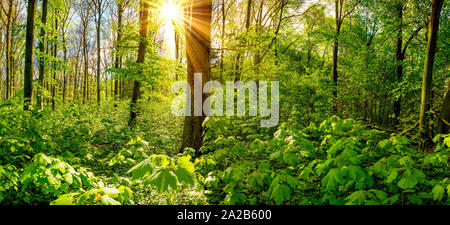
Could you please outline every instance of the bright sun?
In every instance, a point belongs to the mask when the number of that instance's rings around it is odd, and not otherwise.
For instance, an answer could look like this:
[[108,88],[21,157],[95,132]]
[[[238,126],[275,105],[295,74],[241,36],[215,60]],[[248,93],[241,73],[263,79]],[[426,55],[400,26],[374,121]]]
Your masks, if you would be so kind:
[[176,23],[181,17],[180,6],[176,4],[173,0],[169,0],[160,6],[159,10],[161,18],[166,22],[171,22]]
[[163,43],[162,48],[165,56],[169,58],[175,58],[175,32],[182,32],[183,28],[183,11],[179,0],[160,0],[158,5],[156,6],[158,15],[158,18],[160,18],[161,22],[160,32],[162,33]]

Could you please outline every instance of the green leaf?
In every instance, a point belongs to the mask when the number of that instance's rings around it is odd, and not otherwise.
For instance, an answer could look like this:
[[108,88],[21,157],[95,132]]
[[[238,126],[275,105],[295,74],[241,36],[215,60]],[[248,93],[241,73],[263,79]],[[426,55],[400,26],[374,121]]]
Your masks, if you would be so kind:
[[448,145],[446,146],[450,148],[450,135],[448,135],[444,140],[444,144]]
[[404,166],[407,167],[412,167],[414,165],[414,161],[408,156],[405,156],[399,160],[399,164]]
[[35,165],[31,164],[30,165],[26,167],[20,176],[20,180],[22,183],[29,178],[35,173],[37,169]]
[[150,184],[155,186],[159,193],[165,192],[169,190],[169,187],[173,189],[177,189],[177,178],[176,176],[170,169],[166,168],[157,168],[159,169],[155,169],[153,174],[149,177],[149,182]]
[[386,140],[383,140],[379,142],[378,141],[378,146],[382,149],[386,149],[386,147],[389,147],[390,143],[389,139],[384,139]]
[[332,145],[327,151],[328,155],[328,159],[335,157],[336,155],[343,146],[345,143],[343,139],[341,139],[339,140]]
[[74,200],[73,196],[79,193],[69,193],[71,194],[67,194],[59,196],[59,198],[51,202],[50,201],[50,205],[74,205],[73,199]]
[[67,173],[63,175],[64,179],[68,184],[72,184],[73,182],[73,177],[71,173]]
[[57,180],[56,179],[55,177],[50,170],[46,170],[45,173],[47,175],[47,179],[50,184],[55,185],[56,185]]
[[370,189],[372,190],[368,190],[370,191],[375,194],[375,196],[378,198],[376,199],[382,200],[386,200],[387,196],[387,193],[384,192],[379,190],[374,189]]
[[269,157],[270,160],[278,160],[281,156],[281,151],[276,151],[272,153]]
[[277,184],[273,189],[273,190],[270,197],[274,200],[277,205],[281,204],[284,200],[289,200],[290,198],[290,191],[289,187],[283,184]]
[[346,198],[344,199],[347,201],[346,205],[358,204],[359,205],[363,204],[366,199],[366,191],[362,190],[358,191],[356,191],[354,192]]
[[51,164],[52,160],[48,157],[42,153],[39,153],[35,156],[34,160],[35,164],[42,165],[40,166],[45,166],[49,164]]
[[310,158],[314,157],[314,154],[309,151],[301,151],[299,152],[302,157],[310,157]]
[[403,189],[407,189],[412,188],[418,183],[417,177],[413,175],[409,175],[409,176],[404,177],[398,182],[398,186]]
[[135,160],[131,158],[127,158],[126,160],[126,164],[127,163],[130,165],[135,165],[136,164]]
[[313,143],[307,139],[303,138],[302,137],[300,142],[299,145],[300,146],[302,150],[308,151],[308,152],[313,150],[314,148]]
[[118,188],[118,189],[121,194],[121,196],[122,196],[126,199],[131,199],[133,195],[133,191],[129,188],[125,186],[123,186],[123,185]]
[[284,162],[291,165],[295,165],[296,163],[300,162],[299,158],[298,158],[297,154],[296,154],[292,152],[288,152],[284,154]]
[[120,191],[114,188],[104,188],[102,189],[104,193],[110,197],[114,198],[118,196],[119,192]]
[[408,198],[411,203],[416,204],[423,204],[423,202],[421,196],[420,196],[416,194],[411,194]]
[[296,187],[300,184],[299,180],[292,176],[288,175],[287,176],[287,182],[291,188],[295,188]]
[[131,168],[131,169],[126,172],[128,173],[132,173],[132,179],[142,179],[146,177],[151,175],[154,168],[151,159],[145,159],[136,165]]
[[448,184],[447,189],[447,194],[450,199],[450,184]]
[[355,181],[359,178],[364,178],[365,176],[365,174],[363,170],[360,166],[350,165],[346,170],[348,174],[348,175],[351,179]]
[[393,169],[387,178],[386,182],[389,184],[390,183],[395,180],[395,177],[396,179],[398,175],[398,171],[397,169]]
[[179,167],[184,169],[189,173],[193,173],[195,172],[195,168],[194,163],[193,163],[190,161],[191,157],[190,155],[186,155],[188,156],[183,156],[178,158],[177,161],[177,163]]
[[121,205],[120,202],[119,202],[116,200],[112,198],[107,195],[103,195],[102,198],[102,204],[107,205]]
[[433,198],[433,200],[436,200],[441,201],[444,196],[445,190],[443,189],[445,188],[440,185],[436,185],[432,190]]
[[190,172],[184,168],[183,168],[178,165],[174,172],[177,177],[179,182],[181,183],[185,183],[190,185],[194,185],[195,184],[194,179],[193,173]]
[[326,190],[329,191],[333,190],[338,185],[343,183],[343,177],[339,168],[332,168],[328,173],[322,180],[322,185],[325,186],[326,186]]

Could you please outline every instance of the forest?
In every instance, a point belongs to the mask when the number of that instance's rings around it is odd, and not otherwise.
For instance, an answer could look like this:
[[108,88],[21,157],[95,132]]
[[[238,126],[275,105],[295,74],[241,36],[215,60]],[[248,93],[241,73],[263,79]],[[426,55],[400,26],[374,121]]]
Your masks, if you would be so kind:
[[450,205],[450,12],[446,0],[0,0],[0,205]]

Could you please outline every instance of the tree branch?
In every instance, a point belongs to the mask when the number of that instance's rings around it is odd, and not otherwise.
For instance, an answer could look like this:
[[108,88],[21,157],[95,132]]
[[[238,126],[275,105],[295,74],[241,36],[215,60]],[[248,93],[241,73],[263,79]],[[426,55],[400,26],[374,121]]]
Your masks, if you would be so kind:
[[407,48],[410,43],[414,38],[415,37],[417,36],[421,29],[423,29],[424,26],[422,25],[419,27],[418,27],[410,37],[406,43],[403,49],[402,48],[402,53],[401,51],[402,56],[404,56],[406,52]]

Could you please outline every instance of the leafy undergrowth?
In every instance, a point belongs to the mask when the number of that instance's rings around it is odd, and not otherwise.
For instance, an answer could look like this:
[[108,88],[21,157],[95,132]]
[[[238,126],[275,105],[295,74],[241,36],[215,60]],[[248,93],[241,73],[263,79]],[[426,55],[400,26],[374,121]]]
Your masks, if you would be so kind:
[[449,204],[450,188],[449,150],[450,146],[450,135],[438,135],[434,139],[436,146],[432,152],[423,152],[418,150],[415,143],[405,136],[392,136],[386,132],[370,129],[358,121],[333,117],[304,128],[295,128],[295,121],[281,124],[278,128],[262,128],[258,126],[259,118],[209,118],[206,122],[205,145],[201,150],[203,155],[194,159],[194,149],[187,149],[182,153],[178,153],[182,120],[166,113],[168,105],[163,95],[142,103],[148,111],[142,111],[133,132],[127,128],[128,102],[122,102],[115,108],[112,102],[105,101],[100,108],[75,104],[69,104],[54,111],[40,111],[24,112],[18,102],[0,105],[0,204],[68,204],[75,205],[158,204],[386,204]]
[[[142,107],[150,110],[141,112],[134,130],[130,131],[126,121],[129,115],[128,101],[124,101],[114,107],[113,102],[105,101],[98,109],[89,105],[69,104],[58,108],[53,112],[46,110],[42,111],[34,110],[30,112],[22,111],[19,100],[12,100],[0,106],[0,204],[7,204],[165,204],[202,204],[206,202],[203,195],[194,187],[184,188],[193,184],[192,167],[189,167],[189,174],[182,169],[187,164],[186,157],[176,156],[180,133],[175,131],[181,120],[166,113],[168,105],[160,102],[168,100],[163,96],[156,95],[147,102],[141,102]],[[143,174],[136,174],[137,167],[154,158],[156,154],[174,163],[152,164],[156,160],[146,163],[153,166],[153,170]],[[150,182],[142,183],[142,178]],[[154,188],[154,184],[164,184]],[[179,184],[187,182],[185,186]]]
[[[450,204],[450,170],[448,162],[450,146],[450,135],[438,135],[433,140],[437,145],[433,152],[421,152],[404,136],[393,136],[381,131],[369,129],[360,122],[350,119],[341,119],[337,117],[331,117],[318,125],[312,124],[304,129],[294,129],[283,123],[273,137],[267,140],[254,136],[252,141],[240,140],[239,136],[251,137],[246,130],[246,126],[236,126],[232,129],[224,128],[228,136],[214,134],[204,149],[216,149],[198,159],[201,180],[208,192],[208,196],[211,202],[217,204],[355,204]],[[212,126],[220,126],[224,121],[217,120]]]

